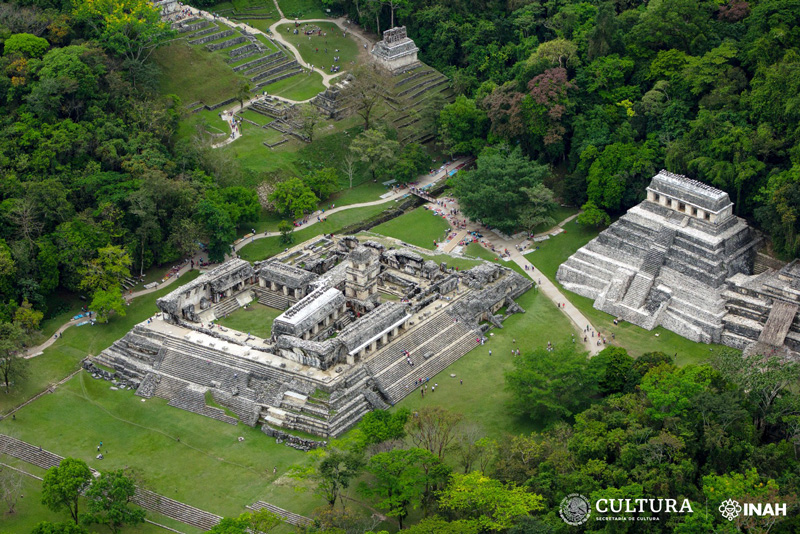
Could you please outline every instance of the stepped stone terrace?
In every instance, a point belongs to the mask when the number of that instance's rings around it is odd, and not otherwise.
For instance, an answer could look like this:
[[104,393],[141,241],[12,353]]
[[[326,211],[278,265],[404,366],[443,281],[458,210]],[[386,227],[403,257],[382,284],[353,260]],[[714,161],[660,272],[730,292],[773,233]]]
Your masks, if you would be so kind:
[[731,276],[752,274],[755,254],[760,241],[744,220],[733,215],[733,205],[727,193],[683,176],[661,171],[652,180],[647,190],[647,199],[631,209],[596,238],[580,249],[558,268],[557,278],[565,288],[595,300],[594,307],[647,329],[660,325],[694,341],[709,343],[730,342],[731,336],[723,336],[727,281]]
[[[489,326],[501,326],[508,314],[525,312],[513,301],[532,286],[530,280],[509,269],[487,263],[462,272],[425,259],[414,250],[389,248],[379,243],[348,236],[334,239],[325,235],[303,243],[278,258],[254,264],[235,258],[156,301],[161,313],[140,324],[95,359],[115,370],[116,376],[136,385],[138,396],[166,398],[171,406],[234,424],[260,425],[270,437],[295,428],[323,437],[337,436],[354,425],[367,411],[395,404],[415,389],[418,378],[435,375],[476,346]],[[273,321],[269,340],[213,324],[214,320],[248,306],[254,301],[285,311]],[[292,446],[307,448],[315,446],[313,440],[293,440]],[[230,412],[205,404],[209,398]],[[494,315],[505,306],[506,315]]]

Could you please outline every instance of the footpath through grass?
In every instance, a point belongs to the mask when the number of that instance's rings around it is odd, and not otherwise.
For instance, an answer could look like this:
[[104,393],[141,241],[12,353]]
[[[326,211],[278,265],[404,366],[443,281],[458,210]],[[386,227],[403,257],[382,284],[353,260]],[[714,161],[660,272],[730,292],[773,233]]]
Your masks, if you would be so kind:
[[255,302],[247,308],[241,308],[232,313],[225,318],[215,321],[224,327],[250,334],[263,338],[269,338],[271,334],[271,329],[274,319],[280,315],[282,311]]
[[[506,434],[526,434],[539,428],[536,422],[524,416],[516,416],[508,412],[507,403],[512,397],[505,389],[505,373],[511,369],[513,360],[512,348],[525,352],[544,346],[550,341],[555,344],[570,342],[573,329],[569,321],[547,297],[532,289],[516,300],[527,313],[514,315],[504,322],[504,329],[490,329],[490,339],[485,346],[478,346],[430,380],[430,386],[438,382],[435,393],[428,392],[423,400],[418,390],[413,392],[396,406],[414,410],[426,405],[440,405],[450,410],[464,414],[466,420],[477,423],[489,436],[500,437]],[[450,374],[457,375],[451,379]]]
[[630,323],[622,322],[617,325],[613,324],[614,316],[593,308],[594,301],[566,290],[554,279],[558,268],[572,254],[599,234],[598,229],[582,227],[573,220],[564,226],[565,232],[537,244],[540,248],[525,256],[537,269],[559,287],[562,292],[592,323],[601,332],[610,340],[612,332],[615,336],[613,344],[625,347],[632,356],[638,356],[646,352],[661,351],[676,358],[676,362],[680,365],[700,362],[712,356],[716,352],[727,349],[723,345],[695,343],[659,326],[650,332]]
[[438,216],[431,210],[420,207],[389,221],[381,224],[371,229],[372,232],[396,238],[408,243],[431,250],[435,249],[434,240],[438,242],[443,240],[450,225],[448,221],[442,217]]
[[[294,244],[300,243],[317,235],[333,233],[337,233],[343,228],[376,215],[385,210],[391,208],[394,204],[392,202],[345,210],[326,217],[325,221],[297,229],[293,232]],[[258,261],[266,259],[283,251],[287,246],[281,242],[281,236],[275,236],[256,240],[246,245],[238,252],[241,258],[250,261]]]
[[[316,22],[306,23],[300,22],[296,27],[294,23],[279,25],[276,29],[280,35],[296,48],[305,62],[320,68],[329,74],[331,65],[339,65],[342,71],[351,69],[359,54],[358,44],[351,34],[344,38],[343,31],[333,22]],[[317,34],[307,35],[303,32],[313,27],[320,29],[324,35]],[[334,57],[339,57],[339,61],[334,63]],[[294,34],[295,28],[299,33]]]
[[[135,325],[157,312],[155,300],[180,286],[174,283],[161,290],[133,299],[131,305],[126,308],[126,317],[115,316],[106,324],[97,323],[93,325],[75,326],[68,328],[55,343],[43,351],[43,354],[29,360],[29,378],[16,387],[12,387],[9,393],[0,388],[0,414],[6,413],[28,399],[64,378],[77,369],[80,361],[88,355],[96,355],[109,346],[116,340],[122,337]],[[184,275],[179,279],[181,283],[185,283],[199,276],[198,271],[193,271]]]

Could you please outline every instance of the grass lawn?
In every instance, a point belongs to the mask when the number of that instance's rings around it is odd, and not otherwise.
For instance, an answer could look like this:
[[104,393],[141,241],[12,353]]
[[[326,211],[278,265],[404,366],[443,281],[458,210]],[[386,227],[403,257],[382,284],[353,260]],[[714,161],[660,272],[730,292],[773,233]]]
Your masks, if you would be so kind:
[[267,125],[275,119],[248,109],[243,112],[239,112],[238,115],[248,120],[252,121],[261,126]]
[[[46,388],[51,384],[59,381],[78,368],[79,362],[89,354],[95,355],[109,346],[116,340],[122,337],[136,324],[151,316],[157,311],[155,300],[178,287],[175,283],[161,290],[133,299],[131,306],[126,307],[126,317],[115,316],[106,324],[86,325],[67,329],[55,343],[44,350],[43,354],[29,360],[29,378],[18,387],[12,388],[8,394],[4,389],[0,389],[0,414],[5,413]],[[185,283],[197,277],[199,273],[194,271],[180,278]]]
[[[514,315],[505,322],[503,329],[492,329],[490,339],[486,345],[477,347],[448,367],[445,371],[431,378],[431,385],[435,382],[439,384],[434,394],[427,393],[424,400],[417,390],[396,405],[414,410],[425,405],[437,404],[463,414],[467,420],[478,423],[488,435],[498,437],[508,434],[529,433],[539,428],[536,422],[526,417],[514,416],[507,411],[506,404],[512,395],[504,390],[505,372],[511,369],[513,358],[511,350],[517,348],[524,351],[543,346],[549,341],[555,344],[569,341],[573,329],[569,321],[548,298],[531,289],[517,300],[527,313]],[[487,355],[492,350],[492,356]],[[455,379],[449,376],[455,374]]]
[[279,96],[288,99],[298,101],[307,101],[326,89],[322,82],[322,76],[318,73],[314,72],[309,75],[308,73],[301,73],[296,75],[265,86],[261,89],[266,91],[271,95]]
[[302,19],[321,18],[327,18],[327,14],[318,0],[277,0],[280,8],[286,18],[298,18]]
[[216,321],[219,325],[242,332],[249,333],[262,338],[269,338],[271,334],[271,329],[274,319],[280,315],[282,311],[257,303],[253,303],[247,308],[241,308],[224,318]]
[[[301,22],[298,28],[298,34],[294,34],[295,27],[293,23],[279,25],[275,30],[298,50],[305,62],[324,68],[326,73],[330,71],[330,66],[336,64],[343,70],[349,69],[356,61],[359,53],[358,44],[351,36],[343,37],[343,32],[335,23],[321,22],[308,23],[308,25],[321,29],[324,35],[307,35],[303,32],[307,25]],[[340,58],[338,62],[334,64],[334,55]]]
[[[335,233],[345,227],[373,216],[393,206],[391,202],[376,205],[342,211],[329,216],[326,221],[308,226],[294,231],[294,243],[300,243],[317,235],[328,233]],[[280,242],[280,235],[257,240],[239,250],[240,258],[250,261],[257,261],[266,259],[283,251],[287,247]]]
[[580,227],[574,220],[564,226],[566,231],[545,241],[538,243],[539,249],[526,255],[527,259],[540,271],[554,282],[565,295],[593,324],[601,332],[610,338],[610,334],[614,333],[616,337],[614,344],[625,347],[632,356],[637,356],[647,352],[660,351],[675,357],[678,364],[683,365],[703,361],[718,351],[726,349],[723,345],[710,345],[693,342],[661,327],[648,331],[627,322],[613,325],[613,315],[594,309],[592,300],[566,290],[554,279],[558,266],[579,248],[595,237],[600,232],[593,228]]
[[440,241],[445,237],[445,233],[450,226],[446,219],[436,215],[430,210],[420,207],[410,212],[372,228],[371,231],[377,233],[396,238],[420,247],[431,249],[435,248],[433,241]]
[[[309,493],[298,494],[281,479],[290,465],[304,462],[305,454],[277,443],[257,429],[242,425],[234,426],[168,406],[165,400],[153,398],[144,402],[131,391],[112,391],[108,382],[94,379],[83,371],[52,394],[43,397],[18,412],[16,420],[0,420],[0,431],[43,447],[61,455],[80,458],[96,469],[109,470],[128,466],[138,471],[146,486],[154,491],[223,516],[238,515],[244,511],[244,506],[260,499],[302,514],[307,514],[322,502]],[[96,446],[102,440],[105,460],[95,460]],[[278,466],[278,475],[272,475],[272,466]]]
[[[8,514],[0,513],[0,523],[4,532],[25,533],[31,532],[36,524],[43,521],[62,522],[69,520],[68,514],[64,511],[58,513],[52,511],[41,503],[41,482],[31,477],[23,476],[23,483],[21,493],[24,497],[17,500],[17,510],[15,514]],[[200,534],[200,530],[185,524],[148,511],[147,519],[178,530],[187,534]],[[124,532],[128,534],[164,534],[164,529],[151,524],[145,523],[134,527],[125,527]],[[0,460],[21,469],[41,477],[44,471],[33,466],[10,457],[0,456]],[[90,532],[106,533],[105,528],[98,525],[90,526]],[[81,498],[80,510],[85,510],[85,499]]]
[[203,49],[194,47],[181,40],[159,48],[152,55],[153,60],[160,68],[161,72],[159,80],[161,94],[177,94],[186,105],[198,101],[212,105],[231,97],[236,83],[244,78],[234,73],[218,54],[209,53]]

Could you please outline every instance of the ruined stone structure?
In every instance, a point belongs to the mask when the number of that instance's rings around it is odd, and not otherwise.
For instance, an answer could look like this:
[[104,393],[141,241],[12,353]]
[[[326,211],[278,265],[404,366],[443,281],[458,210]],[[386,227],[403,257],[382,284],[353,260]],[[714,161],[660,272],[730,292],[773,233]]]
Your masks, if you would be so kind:
[[647,329],[660,325],[693,341],[718,343],[723,341],[723,317],[726,313],[724,292],[727,279],[735,275],[751,273],[758,241],[745,221],[733,215],[733,205],[727,193],[682,176],[662,171],[652,179],[647,191],[647,199],[630,210],[596,238],[580,249],[558,268],[557,278],[567,289],[595,300],[594,307]]
[[[416,388],[418,379],[435,375],[475,346],[489,323],[502,327],[503,316],[493,315],[505,305],[508,314],[523,312],[513,301],[531,286],[531,281],[509,269],[486,263],[459,273],[407,249],[386,249],[385,245],[348,236],[334,240],[322,236],[273,260],[251,264],[238,258],[227,262],[157,301],[161,314],[140,324],[96,358],[114,369],[116,377],[137,388],[137,396],[166,398],[170,405],[233,424],[263,425],[266,433],[274,436],[277,428],[298,429],[324,437],[337,436],[355,424],[367,411],[396,403]],[[273,321],[271,339],[263,339],[214,325],[213,320],[255,300],[285,311]],[[207,394],[238,417],[232,417],[217,407],[206,405]],[[295,442],[293,446],[310,447],[314,444]]]
[[727,345],[744,350],[746,354],[751,353],[786,356],[796,359],[800,358],[800,317],[797,312],[800,307],[800,263],[796,260],[778,270],[770,269],[762,273],[750,276],[743,274],[734,275],[727,282],[727,288],[722,292],[725,299],[726,313],[723,320],[722,342]]
[[371,51],[377,62],[389,71],[393,73],[418,63],[417,54],[419,50],[412,39],[408,38],[405,26],[390,29],[383,32],[383,40],[375,44]]

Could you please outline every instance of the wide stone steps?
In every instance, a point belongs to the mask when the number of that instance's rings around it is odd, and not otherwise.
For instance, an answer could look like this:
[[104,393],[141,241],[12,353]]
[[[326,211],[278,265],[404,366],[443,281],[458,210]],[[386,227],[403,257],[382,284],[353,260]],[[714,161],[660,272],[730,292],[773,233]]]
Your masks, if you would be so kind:
[[269,54],[247,62],[233,67],[234,72],[245,71],[256,68],[260,65],[276,58],[284,55],[280,52],[274,52],[276,53]]
[[196,386],[188,385],[169,401],[168,405],[224,422],[233,425],[238,425],[238,420],[225,414],[224,410],[206,405],[205,400],[205,389],[198,389]]
[[241,395],[234,396],[230,393],[219,390],[213,390],[212,393],[214,400],[234,413],[242,423],[252,427],[256,425],[260,416],[261,407],[253,401],[242,397]]
[[242,56],[247,53],[255,51],[259,51],[260,49],[256,44],[250,43],[243,46],[234,49],[229,51],[228,54],[230,58],[238,58]]
[[433,378],[444,370],[450,365],[479,345],[476,334],[464,327],[465,332],[448,346],[443,349],[436,355],[423,363],[410,368],[408,373],[399,379],[386,390],[393,405],[397,403],[414,390],[413,385],[418,378]]
[[187,384],[187,382],[173,378],[174,377],[160,375],[155,389],[153,395],[162,398],[169,400],[175,397]]
[[259,89],[266,86],[288,78],[305,72],[301,67],[296,70],[290,71],[257,84],[256,88]]
[[274,505],[261,501],[257,501],[246,508],[255,511],[266,509],[282,518],[286,522],[292,525],[299,526],[304,526],[312,524],[313,522],[310,518],[290,512]]
[[234,386],[243,389],[247,387],[247,374],[243,372],[240,373],[238,369],[207,360],[203,364],[203,360],[172,350],[168,350],[160,367],[159,372],[184,381],[208,387],[217,387],[232,390]]
[[226,298],[217,303],[213,307],[214,315],[218,318],[224,317],[233,312],[237,310],[241,307],[239,302],[237,299],[238,294]]
[[296,60],[290,60],[286,57],[287,61],[286,61],[264,71],[250,78],[251,82],[257,82],[265,79],[269,77],[287,70],[299,65]]
[[258,298],[258,302],[264,305],[275,309],[282,310],[288,309],[293,302],[288,296],[271,291],[264,288],[253,288]]
[[176,520],[203,530],[209,530],[218,524],[222,518],[216,515],[144,489],[138,488],[132,501],[143,508],[154,511]]
[[375,379],[380,382],[383,388],[387,388],[397,382],[401,377],[406,375],[418,365],[424,364],[425,360],[424,355],[428,353],[432,353],[436,356],[443,349],[452,343],[458,337],[463,334],[463,330],[456,327],[456,323],[451,323],[435,333],[424,343],[411,352],[409,357],[415,366],[410,366],[407,362],[406,358],[401,356],[397,361],[375,375]]
[[434,83],[428,84],[423,85],[417,92],[410,95],[409,99],[413,101],[420,97],[424,94],[429,92],[434,89],[443,85],[449,83],[449,78],[443,77]]
[[623,299],[622,304],[631,308],[636,309],[641,308],[653,284],[653,279],[639,272],[637,272],[630,284]]
[[7,435],[0,434],[0,452],[32,464],[44,469],[47,469],[58,466],[63,458],[53,453]]
[[219,26],[214,25],[203,29],[192,34],[188,37],[192,39],[199,38],[209,35],[219,30]]
[[452,317],[441,311],[438,315],[414,329],[403,334],[394,341],[387,347],[380,350],[369,359],[366,364],[371,374],[376,376],[395,362],[406,357],[401,353],[404,351],[414,352],[428,339],[448,325],[453,321]]

